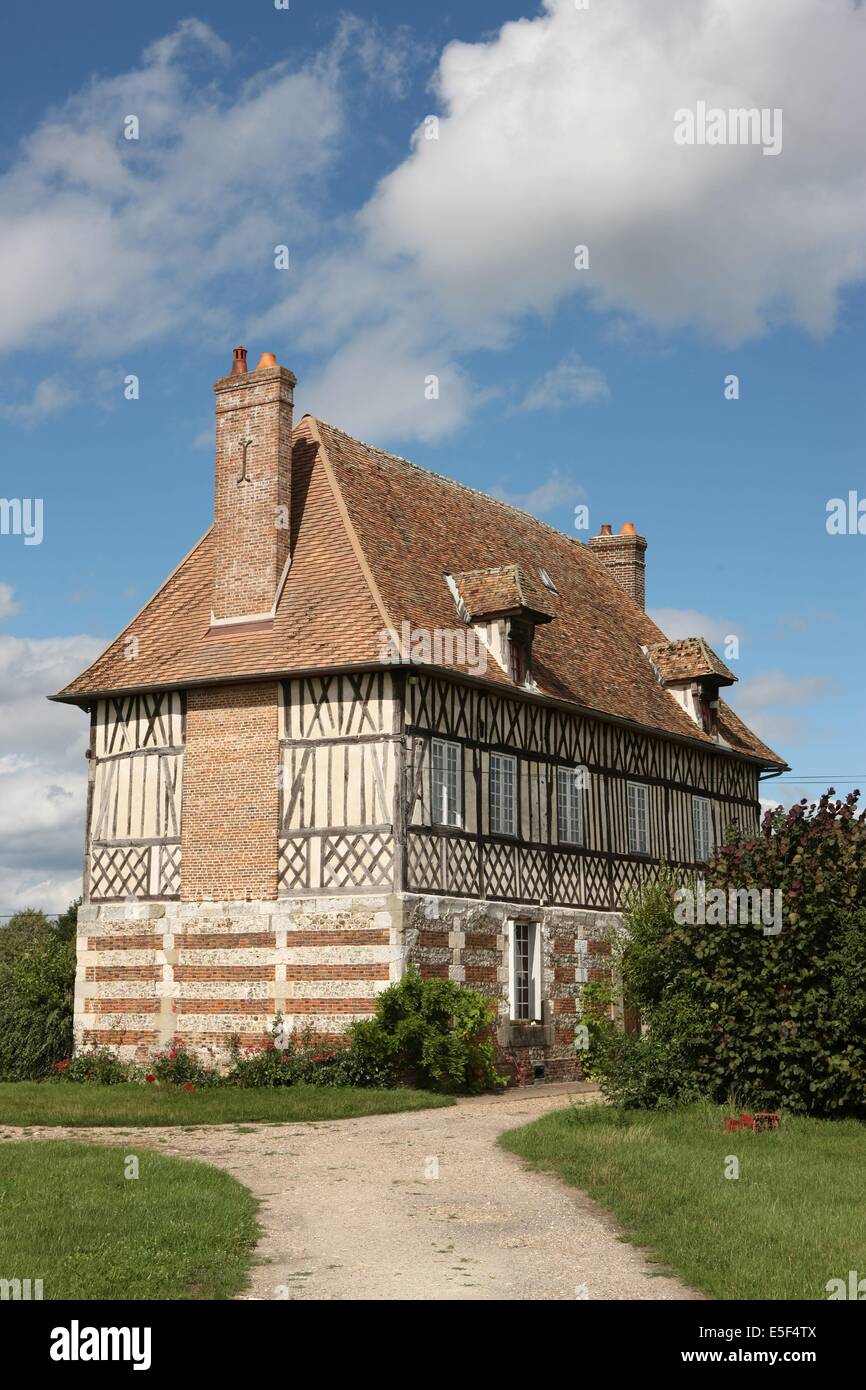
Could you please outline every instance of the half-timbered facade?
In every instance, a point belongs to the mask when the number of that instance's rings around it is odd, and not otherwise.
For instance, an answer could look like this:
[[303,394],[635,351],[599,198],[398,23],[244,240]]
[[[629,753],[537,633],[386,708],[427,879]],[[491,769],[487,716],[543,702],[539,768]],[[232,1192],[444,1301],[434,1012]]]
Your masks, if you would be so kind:
[[362,444],[309,416],[292,429],[294,377],[267,354],[253,373],[238,349],[232,374],[217,383],[216,511],[213,527],[108,650],[58,697],[89,709],[91,724],[84,902],[79,915],[76,1036],[139,1053],[172,1037],[220,1049],[232,1035],[255,1040],[280,1012],[289,1024],[332,1034],[375,1009],[375,995],[411,967],[486,991],[498,1006],[500,1043],[521,1077],[573,1075],[575,1018],[581,984],[605,966],[605,930],[629,890],[664,863],[697,870],[733,824],[755,825],[760,775],[784,767],[718,696],[736,678],[701,638],[669,643],[642,610],[645,542],[629,525],[583,545],[512,508]]

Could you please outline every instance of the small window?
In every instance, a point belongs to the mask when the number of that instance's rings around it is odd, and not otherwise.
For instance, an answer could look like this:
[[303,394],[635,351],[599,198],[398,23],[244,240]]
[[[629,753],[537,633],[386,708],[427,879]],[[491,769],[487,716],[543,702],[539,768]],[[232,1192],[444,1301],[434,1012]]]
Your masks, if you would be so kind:
[[434,739],[432,743],[432,766],[431,784],[432,818],[434,823],[458,827],[462,825],[461,746],[455,743]]
[[542,567],[539,567],[538,573],[544,585],[553,593],[559,593],[550,575],[546,569]]
[[560,842],[580,845],[584,844],[584,794],[586,770],[583,766],[576,767],[558,767],[557,773],[558,838]]
[[530,657],[532,638],[532,629],[530,625],[513,620],[509,623],[509,641],[511,672],[511,676],[516,684],[522,686],[526,684],[530,675]]
[[490,754],[489,778],[490,796],[489,800],[490,812],[490,831],[495,834],[514,835],[516,831],[516,758],[510,755]]
[[709,799],[700,797],[693,797],[693,820],[695,860],[699,862],[705,862],[709,860],[713,852],[713,835],[711,805]]
[[538,923],[514,922],[512,929],[512,943],[510,972],[511,1016],[514,1021],[531,1022],[541,1021],[542,1013],[541,988],[541,930]]
[[647,799],[647,788],[644,784],[628,782],[627,788],[628,831],[629,852],[639,854],[649,854]]

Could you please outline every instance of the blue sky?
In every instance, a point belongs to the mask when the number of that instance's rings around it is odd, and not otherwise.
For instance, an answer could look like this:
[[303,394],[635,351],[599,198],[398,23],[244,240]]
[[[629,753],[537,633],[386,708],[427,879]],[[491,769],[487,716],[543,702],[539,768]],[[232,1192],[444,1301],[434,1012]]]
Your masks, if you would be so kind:
[[[862,149],[866,16],[846,0],[691,0],[669,0],[661,16],[636,0],[538,5],[469,0],[454,8],[292,2],[287,13],[269,3],[72,7],[52,1],[5,15],[0,100],[0,449],[3,496],[44,499],[43,543],[0,535],[0,913],[32,901],[56,910],[75,889],[81,854],[86,717],[43,700],[88,661],[138,609],[208,525],[212,503],[212,382],[229,368],[233,345],[272,351],[299,376],[295,406],[480,489],[495,491],[569,531],[576,503],[589,506],[591,531],[631,519],[648,539],[647,604],[669,636],[740,637],[733,705],[792,764],[793,776],[766,794],[788,801],[829,781],[843,791],[866,777],[861,714],[864,535],[828,535],[827,501],[866,491],[863,461],[866,279]],[[671,137],[674,110],[700,100],[783,110],[785,143],[775,159],[754,148],[676,148]],[[590,270],[574,269],[574,245],[590,245]],[[275,245],[289,246],[290,270],[274,269]],[[126,115],[139,116],[139,140],[123,140]],[[124,377],[139,377],[140,399],[124,400]],[[740,377],[740,399],[724,399],[727,374]],[[428,374],[440,378],[439,400],[423,397]],[[439,117],[438,140],[425,138],[426,117]]]

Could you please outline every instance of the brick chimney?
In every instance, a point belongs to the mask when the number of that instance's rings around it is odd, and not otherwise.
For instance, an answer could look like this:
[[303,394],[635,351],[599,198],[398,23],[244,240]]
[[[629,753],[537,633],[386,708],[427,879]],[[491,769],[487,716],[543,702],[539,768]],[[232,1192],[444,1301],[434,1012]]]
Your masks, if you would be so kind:
[[611,525],[603,525],[599,535],[590,538],[589,547],[620,586],[643,609],[645,605],[645,554],[647,547],[647,540],[639,535],[631,522],[626,522],[618,535],[613,535]]
[[231,373],[215,383],[216,419],[215,511],[214,515],[215,565],[211,627],[272,618],[288,566],[290,537],[291,443],[295,374],[278,364],[273,353],[263,354],[255,371],[248,371],[245,348],[235,348]]

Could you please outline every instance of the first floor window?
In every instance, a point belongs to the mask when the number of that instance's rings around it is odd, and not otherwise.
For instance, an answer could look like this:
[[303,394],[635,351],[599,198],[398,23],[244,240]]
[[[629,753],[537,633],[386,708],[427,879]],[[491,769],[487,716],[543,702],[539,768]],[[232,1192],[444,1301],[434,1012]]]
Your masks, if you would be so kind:
[[519,922],[513,923],[511,962],[511,1015],[514,1020],[525,1022],[540,1021],[542,1012],[541,1003],[541,931],[539,923]]
[[432,818],[434,823],[449,826],[462,826],[461,747],[455,743],[434,739],[432,743]]
[[699,862],[706,862],[711,857],[713,850],[713,840],[711,806],[709,799],[700,797],[693,797],[693,817],[695,860]]
[[584,844],[584,804],[583,800],[586,772],[584,767],[558,767],[557,773],[558,838],[560,842],[580,845]]
[[627,787],[627,809],[629,852],[639,854],[649,854],[648,826],[647,788],[644,784],[628,782]]
[[491,754],[489,768],[490,804],[490,833],[512,835],[516,834],[516,758],[510,755],[498,754]]

